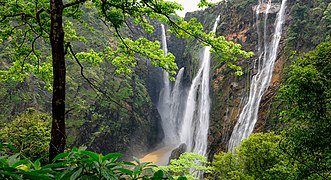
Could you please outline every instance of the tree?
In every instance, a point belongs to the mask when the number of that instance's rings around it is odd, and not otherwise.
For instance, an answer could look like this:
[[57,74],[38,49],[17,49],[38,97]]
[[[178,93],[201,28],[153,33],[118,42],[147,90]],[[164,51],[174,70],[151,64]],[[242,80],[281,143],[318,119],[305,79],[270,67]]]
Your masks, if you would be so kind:
[[[7,81],[14,80],[22,82],[29,72],[46,81],[46,88],[53,89],[52,110],[52,126],[50,148],[49,152],[51,160],[59,153],[64,151],[66,139],[65,126],[65,106],[66,96],[65,92],[66,82],[66,61],[65,57],[77,62],[81,68],[81,75],[89,82],[91,86],[99,91],[103,91],[92,82],[84,76],[84,69],[76,55],[70,42],[77,40],[82,40],[76,34],[75,30],[70,27],[70,19],[75,19],[79,20],[84,12],[84,8],[95,8],[99,11],[99,16],[109,28],[113,29],[119,41],[116,48],[105,47],[105,51],[101,55],[92,51],[80,52],[83,55],[91,59],[110,59],[114,65],[118,68],[118,73],[123,72],[130,73],[137,64],[136,56],[145,56],[151,59],[151,64],[162,68],[169,72],[170,75],[174,75],[177,67],[174,61],[174,56],[170,53],[164,55],[159,42],[151,42],[144,38],[140,38],[134,41],[128,38],[124,38],[120,32],[122,27],[126,25],[126,21],[130,18],[137,24],[141,25],[149,32],[153,31],[153,27],[148,22],[147,17],[151,19],[156,19],[170,26],[170,31],[176,33],[179,37],[192,38],[197,38],[201,41],[212,46],[221,54],[226,54],[229,59],[228,65],[232,65],[231,60],[236,60],[238,56],[250,57],[251,53],[247,53],[241,50],[240,45],[225,41],[224,37],[215,37],[215,33],[205,33],[202,26],[195,18],[187,22],[175,15],[175,11],[183,8],[176,3],[159,0],[144,0],[140,1],[132,0],[45,0],[19,0],[15,1],[7,0],[0,1],[0,41],[3,45],[0,49],[9,54],[9,68],[1,72],[1,81]],[[200,5],[210,5],[202,0]],[[82,20],[80,22],[82,26],[88,27]],[[47,49],[51,50],[50,54]]]
[[215,156],[213,163],[212,170],[212,174],[219,179],[293,179],[296,172],[296,164],[285,154],[281,150],[278,146],[282,138],[283,137],[272,132],[268,133],[256,133],[251,135],[246,139],[243,140],[240,144],[235,150],[235,152],[221,152]]
[[331,155],[330,147],[331,141],[331,118],[330,114],[331,102],[331,76],[330,72],[331,66],[331,40],[320,44],[316,49],[306,53],[303,57],[298,57],[295,61],[289,68],[288,77],[281,89],[279,97],[286,106],[281,113],[281,119],[286,125],[284,129],[287,138],[281,146],[284,152],[288,153],[291,157],[299,162],[299,170],[298,179],[311,178],[313,179],[318,178],[328,179],[331,175],[331,163],[330,165]]

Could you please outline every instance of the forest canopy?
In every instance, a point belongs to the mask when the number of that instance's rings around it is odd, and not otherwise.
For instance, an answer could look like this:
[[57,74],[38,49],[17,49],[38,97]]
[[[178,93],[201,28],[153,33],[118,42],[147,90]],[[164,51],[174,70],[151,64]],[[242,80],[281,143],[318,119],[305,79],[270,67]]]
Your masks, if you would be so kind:
[[[153,65],[163,68],[173,76],[176,72],[177,67],[171,52],[165,55],[160,48],[160,43],[150,41],[145,38],[139,38],[135,40],[124,37],[121,32],[127,24],[128,18],[134,19],[134,23],[140,25],[148,32],[153,32],[153,27],[148,20],[155,19],[170,26],[170,31],[176,33],[179,37],[192,38],[197,38],[201,41],[214,47],[222,54],[227,54],[229,64],[239,56],[248,57],[252,55],[241,50],[241,45],[226,41],[224,37],[215,37],[215,33],[205,33],[201,24],[194,19],[187,21],[177,16],[175,11],[183,8],[179,4],[162,0],[156,1],[152,0],[134,1],[94,0],[52,1],[26,0],[14,1],[7,0],[1,1],[0,14],[0,40],[3,45],[0,49],[10,58],[4,62],[5,68],[0,75],[2,81],[22,81],[31,73],[46,82],[45,87],[53,90],[52,101],[52,126],[50,148],[50,159],[54,158],[57,154],[64,151],[66,140],[65,124],[66,104],[66,58],[70,59],[79,65],[82,77],[95,89],[102,92],[103,91],[84,75],[84,68],[81,62],[85,60],[93,64],[105,59],[110,60],[116,68],[117,73],[125,72],[130,73],[137,64],[137,56],[147,57]],[[78,36],[76,30],[72,27],[74,22],[80,26],[91,29],[85,21],[80,18],[87,12],[87,8],[96,9],[98,18],[113,32],[117,40],[116,47],[105,46],[103,52],[96,52],[92,49],[79,52],[72,45],[74,41],[86,42],[86,37]],[[207,5],[206,1],[201,1],[200,5]],[[242,71],[236,66],[230,66]]]

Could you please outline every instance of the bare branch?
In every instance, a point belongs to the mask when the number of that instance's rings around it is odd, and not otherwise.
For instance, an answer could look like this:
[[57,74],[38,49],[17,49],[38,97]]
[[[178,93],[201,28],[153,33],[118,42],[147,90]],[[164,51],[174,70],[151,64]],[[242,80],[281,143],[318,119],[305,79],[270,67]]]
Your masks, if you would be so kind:
[[8,18],[20,16],[23,16],[24,15],[23,11],[22,13],[13,14],[5,15],[1,15],[3,16],[0,21],[1,22],[2,22]]
[[32,52],[32,50],[30,50],[28,54],[24,57],[21,69],[21,73],[20,71],[21,74],[24,70],[25,61],[26,61],[28,57]]
[[37,68],[39,73],[40,59],[40,58],[35,51],[35,44],[36,40],[42,36],[42,34],[40,34],[35,38],[34,39],[32,42],[31,46],[33,54],[37,57],[38,63],[37,62],[38,67]]

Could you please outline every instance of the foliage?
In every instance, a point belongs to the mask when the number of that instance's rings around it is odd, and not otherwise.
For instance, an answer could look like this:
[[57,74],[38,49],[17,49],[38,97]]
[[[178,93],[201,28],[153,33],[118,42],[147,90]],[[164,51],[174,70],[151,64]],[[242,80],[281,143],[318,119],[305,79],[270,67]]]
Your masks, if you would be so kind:
[[[52,74],[52,66],[49,54],[45,51],[44,46],[50,46],[48,41],[50,28],[50,20],[48,15],[49,3],[48,1],[21,0],[17,2],[8,1],[2,2],[0,9],[0,25],[1,29],[0,34],[0,41],[7,46],[5,50],[9,53],[11,65],[9,69],[0,71],[2,81],[23,81],[29,72],[34,74],[46,82],[46,88],[51,88]],[[64,9],[63,16],[67,18],[64,23],[65,41],[70,42],[80,41],[87,44],[86,37],[77,35],[75,28],[82,28],[72,23],[76,19],[80,20],[75,23],[94,31],[84,20],[80,19],[89,9],[97,9],[99,17],[107,22],[107,26],[117,29],[125,25],[125,19],[129,17],[134,18],[134,23],[141,25],[149,32],[153,32],[154,28],[144,16],[157,19],[171,25],[171,31],[176,33],[182,37],[199,37],[205,42],[212,45],[217,50],[237,56],[245,55],[244,51],[236,50],[237,46],[233,46],[223,39],[219,39],[213,38],[214,35],[203,32],[203,27],[193,19],[187,22],[182,18],[178,17],[177,21],[169,18],[169,14],[174,14],[175,10],[182,9],[180,5],[176,3],[161,0],[157,3],[150,1],[125,1],[126,6],[120,6],[125,2],[99,1],[84,1],[78,4],[79,6],[69,6]],[[89,59],[91,63],[95,63],[103,58],[111,60],[116,67],[118,73],[123,72],[130,73],[137,64],[137,54],[146,57],[152,60],[152,64],[162,68],[169,72],[169,74],[174,75],[177,68],[174,62],[174,56],[170,53],[164,56],[158,41],[152,42],[144,38],[133,40],[121,37],[122,35],[117,31],[118,42],[117,47],[106,47],[102,54],[95,52],[91,49],[85,51],[79,52],[79,59]],[[200,5],[205,6],[210,4],[202,0]],[[222,48],[218,46],[229,46],[229,48]],[[28,10],[21,13],[22,8]],[[178,24],[174,26],[174,21]],[[12,22],[18,22],[17,24]]]
[[113,153],[105,155],[95,153],[87,150],[83,147],[79,148],[73,148],[71,151],[59,154],[54,159],[52,163],[42,166],[38,160],[33,162],[27,159],[22,159],[21,161],[19,154],[17,154],[10,156],[5,155],[0,157],[0,175],[1,179],[69,179],[73,180],[78,179],[109,179],[113,180],[118,179],[126,179],[131,180],[144,179],[146,180],[151,179],[172,179],[172,177],[166,172],[162,170],[155,171],[153,170],[156,166],[149,163],[141,163],[136,158],[134,162],[128,162],[120,161],[119,158],[124,155],[116,153]]
[[180,180],[184,175],[187,179],[192,180],[199,179],[199,175],[201,175],[201,173],[208,173],[210,172],[210,168],[208,165],[207,158],[196,153],[188,152],[184,152],[186,153],[181,154],[179,158],[180,159],[173,159],[171,160],[169,165],[167,166],[160,166],[159,168],[164,170],[168,172],[174,176],[174,178]]
[[[160,136],[156,135],[159,133],[159,127],[157,123],[159,119],[155,116],[159,114],[153,105],[149,96],[148,95],[145,83],[136,75],[122,77],[124,76],[117,75],[107,77],[108,81],[104,82],[104,87],[113,87],[105,92],[110,94],[107,96],[99,94],[95,99],[87,104],[86,110],[81,110],[81,114],[80,116],[83,120],[82,126],[78,126],[75,134],[74,145],[85,144],[91,150],[98,152],[106,153],[110,151],[120,152],[130,156],[130,155],[146,151],[158,142]],[[70,125],[71,127],[77,125],[76,120],[69,120],[71,121]],[[125,104],[124,108],[119,106],[115,103],[119,103],[124,102]],[[110,97],[117,101],[114,103]]]
[[[29,77],[23,82],[16,82],[0,83],[0,99],[1,103],[0,108],[0,121],[5,122],[11,121],[19,114],[24,112],[28,108],[32,107],[43,112],[47,112],[49,109],[49,102],[51,98],[48,96],[44,96],[45,89],[43,90],[44,83],[39,81],[33,77]],[[2,125],[0,122],[0,127],[0,129]]]
[[[240,46],[226,41],[224,37],[216,38],[214,33],[205,33],[201,25],[195,20],[186,21],[176,15],[175,11],[183,8],[177,3],[160,0],[156,1],[152,0],[141,1],[129,0],[89,0],[73,1],[25,0],[18,0],[14,2],[9,0],[0,1],[0,32],[1,52],[6,52],[6,67],[0,70],[0,82],[18,81],[22,82],[32,74],[45,82],[45,88],[49,90],[53,88],[52,114],[53,120],[50,156],[54,157],[58,152],[63,152],[66,139],[65,127],[66,71],[66,57],[79,65],[81,74],[93,88],[99,91],[98,82],[89,80],[84,75],[84,67],[81,62],[88,63],[94,65],[106,60],[111,61],[116,68],[116,73],[133,73],[139,61],[145,59],[137,57],[147,57],[153,65],[164,69],[173,77],[176,73],[177,67],[172,53],[164,54],[158,41],[153,42],[144,38],[140,38],[133,40],[124,36],[121,32],[127,25],[127,20],[132,19],[136,24],[141,26],[148,32],[152,32],[154,28],[150,23],[151,18],[170,25],[170,31],[174,32],[181,37],[199,38],[204,43],[210,45],[228,58],[224,60],[230,63],[240,56],[247,57],[251,55],[242,50]],[[93,31],[82,18],[88,11],[88,8],[96,10],[98,16],[109,30],[113,32],[117,40],[115,46],[105,46],[98,52],[89,47],[76,51],[73,47],[74,42],[86,43],[87,38],[78,35],[74,23]],[[200,5],[207,5],[205,0],[201,0]],[[123,107],[126,103],[116,103]]]
[[208,0],[201,0],[198,5],[198,7],[204,7],[208,6],[206,7],[211,7],[215,5],[214,3],[208,2],[206,1]]
[[257,1],[253,0],[239,1],[241,0],[233,0],[231,3],[237,6],[239,6],[237,7],[241,10],[247,10],[247,7],[250,7],[256,5],[256,3],[258,3]]
[[48,150],[50,141],[50,137],[51,117],[47,114],[38,112],[32,109],[28,109],[28,111],[18,116],[11,122],[7,123],[1,130],[3,134],[0,138],[2,142],[10,143],[16,150],[18,152],[32,160],[35,160],[39,158],[47,158],[48,154]]
[[287,79],[281,90],[279,97],[286,105],[281,114],[281,119],[286,125],[284,129],[287,139],[282,146],[283,150],[300,163],[299,168],[298,178],[313,178],[317,176],[321,176],[325,178],[330,175],[331,169],[331,153],[330,149],[331,139],[331,118],[330,114],[331,102],[331,77],[330,73],[331,65],[331,41],[320,44],[315,50],[309,52],[302,57],[297,58],[294,63],[290,66]]
[[325,0],[302,0],[300,1],[292,2],[294,3],[291,10],[292,20],[289,26],[288,32],[287,43],[287,47],[290,50],[300,50],[305,52],[313,47],[317,46],[320,43],[330,38],[331,30],[330,24],[329,17],[330,2]]
[[[50,83],[51,74],[45,75],[51,72],[50,65],[47,56],[43,57],[43,53],[34,49],[37,43],[39,38],[44,38],[48,36],[43,32],[35,39],[33,39],[33,32],[38,32],[38,24],[30,31],[30,26],[23,24],[19,25],[20,29],[16,31],[16,26],[10,24],[11,19],[20,19],[20,16],[14,13],[22,8],[27,9],[33,7],[33,2],[26,3],[26,8],[22,0],[22,7],[9,3],[3,3],[6,5],[1,8],[2,24],[6,23],[5,29],[1,33],[1,42],[8,42],[10,46],[14,48],[11,53],[15,54],[24,53],[30,53],[25,56],[17,55],[13,58],[16,66],[12,66],[9,70],[1,72],[3,80],[15,80],[24,81],[22,77],[27,75],[24,71],[31,72]],[[129,39],[124,39],[120,38],[117,48],[106,47],[106,52],[103,57],[112,60],[113,64],[118,67],[117,72],[132,72],[132,68],[136,67],[136,54],[148,57],[153,60],[152,64],[156,66],[161,67],[168,71],[171,75],[175,75],[176,65],[174,62],[174,56],[170,53],[163,57],[159,42],[151,42],[144,38],[140,38],[134,41]],[[176,33],[181,37],[197,37],[206,43],[211,45],[218,51],[230,56],[221,60],[228,61],[231,57],[236,59],[236,56],[252,56],[240,50],[240,46],[226,41],[223,37],[219,38],[213,38],[215,35],[203,32],[203,27],[193,18],[187,22],[179,17],[174,21],[168,18],[167,15],[163,16],[149,9],[147,4],[135,2],[129,2],[133,4],[136,3],[141,4],[144,13],[149,16],[160,20],[166,22],[171,25],[170,31]],[[108,4],[115,7],[112,12],[99,12],[99,16],[105,16],[106,20],[110,22],[110,26],[117,28],[123,26],[123,20],[115,21],[109,18],[114,15],[124,18],[130,16],[137,17],[134,22],[141,25],[148,31],[153,31],[154,27],[150,25],[146,19],[137,13],[138,9],[134,9],[131,11],[120,12],[122,11],[116,4]],[[86,44],[86,39],[82,36],[78,36],[72,22],[66,19],[65,23],[66,41],[81,41]],[[31,23],[39,23],[32,17],[42,14],[39,24],[50,25],[45,11],[37,11],[31,9],[31,14],[21,14],[30,17],[26,20]],[[157,5],[152,3],[150,5],[157,6],[168,13],[173,13],[177,9],[181,9],[181,6],[175,3],[172,3],[160,1]],[[64,16],[76,19],[81,18],[86,10],[80,9],[75,13],[71,13],[69,8],[69,10],[64,11]],[[92,60],[95,53],[89,53],[93,50],[89,50],[90,52],[80,52],[78,57],[83,60],[87,58]],[[105,11],[104,3],[97,1],[93,3],[95,8],[100,8],[99,11]],[[48,7],[46,1],[37,2],[36,7]],[[89,8],[93,7],[92,2],[87,1],[84,5]],[[202,6],[210,5],[206,1],[200,1]],[[22,38],[22,42],[15,42],[12,40]],[[12,13],[7,11],[13,6],[15,7]],[[33,41],[32,47],[29,47],[29,40]],[[38,63],[45,58],[46,63]],[[82,25],[86,25],[85,21],[81,20]],[[30,40],[24,38],[31,36]],[[173,25],[175,21],[179,25]],[[98,55],[98,61],[100,61],[100,55]],[[24,66],[21,70],[18,68]],[[22,46],[26,47],[23,50]],[[45,29],[40,29],[46,31]]]
[[220,179],[293,179],[294,174],[296,171],[296,167],[285,154],[284,155],[278,146],[282,137],[271,132],[272,133],[259,133],[253,134],[246,139],[242,141],[240,145],[235,150],[235,152],[228,152],[226,153],[222,152],[216,156],[213,162],[212,171],[213,175]]
[[[324,22],[326,27],[329,29],[331,29],[331,2],[330,2],[327,7],[323,14],[322,22]],[[331,39],[331,35],[329,33],[327,39],[328,40],[330,40]]]

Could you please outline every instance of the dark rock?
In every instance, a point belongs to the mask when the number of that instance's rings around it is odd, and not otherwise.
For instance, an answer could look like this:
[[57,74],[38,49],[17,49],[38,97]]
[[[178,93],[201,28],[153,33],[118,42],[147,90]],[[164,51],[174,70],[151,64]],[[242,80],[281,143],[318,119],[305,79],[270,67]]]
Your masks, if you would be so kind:
[[184,153],[185,151],[186,153],[186,148],[187,148],[186,144],[181,144],[180,146],[172,151],[170,156],[169,159],[169,164],[171,160],[174,159],[179,159],[180,155]]

